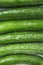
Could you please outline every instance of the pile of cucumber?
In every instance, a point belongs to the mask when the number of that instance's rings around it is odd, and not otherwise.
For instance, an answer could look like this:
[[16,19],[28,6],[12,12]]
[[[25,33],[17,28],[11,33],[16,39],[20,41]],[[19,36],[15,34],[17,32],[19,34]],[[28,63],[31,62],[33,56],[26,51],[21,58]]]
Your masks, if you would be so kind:
[[29,65],[33,64],[31,65],[43,65],[43,0],[0,0],[0,65],[15,65],[20,63],[24,64],[24,63]]

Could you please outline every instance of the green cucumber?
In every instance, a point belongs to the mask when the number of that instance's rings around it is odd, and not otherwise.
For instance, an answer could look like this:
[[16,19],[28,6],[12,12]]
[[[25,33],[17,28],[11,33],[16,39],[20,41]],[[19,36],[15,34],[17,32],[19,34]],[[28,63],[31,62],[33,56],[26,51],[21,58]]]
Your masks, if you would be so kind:
[[43,0],[0,0],[0,7],[10,7],[21,6],[34,5],[43,5]]
[[20,8],[10,9],[0,10],[0,20],[12,20],[25,19],[43,19],[43,7],[25,7],[23,8],[24,7]]
[[43,58],[39,56],[35,55],[9,55],[11,56],[7,56],[0,58],[0,65],[10,65],[20,63],[31,63],[35,65],[43,65]]
[[39,30],[37,31],[42,30],[43,30],[43,20],[19,20],[17,21],[8,21],[0,22],[0,34],[3,33],[15,31],[22,31],[35,30]]
[[0,35],[0,44],[6,44],[15,43],[19,43],[22,42],[20,43],[26,42],[24,43],[29,42],[43,42],[43,32],[15,32],[11,33]]
[[26,44],[28,43],[24,43],[22,44],[16,44],[4,46],[5,47],[0,47],[0,56],[11,54],[15,54],[20,53],[24,54],[24,53],[28,54],[26,53],[31,54],[43,54],[43,44],[36,43],[30,44],[32,43]]

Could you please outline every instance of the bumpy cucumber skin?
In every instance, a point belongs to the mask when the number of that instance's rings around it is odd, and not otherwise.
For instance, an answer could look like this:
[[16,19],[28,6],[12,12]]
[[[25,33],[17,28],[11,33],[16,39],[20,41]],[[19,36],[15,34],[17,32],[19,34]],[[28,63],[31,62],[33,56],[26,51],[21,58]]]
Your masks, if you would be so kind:
[[22,31],[35,30],[43,30],[43,20],[20,20],[16,21],[8,21],[0,22],[0,34],[8,32],[18,31]]
[[43,5],[43,0],[0,0],[0,7],[11,7],[20,6],[33,5]]
[[16,44],[5,46],[0,48],[0,56],[2,56],[10,54],[15,54],[20,53],[25,54],[23,53],[30,54],[43,54],[43,44],[36,43],[30,44],[32,43],[26,44],[28,43],[24,43],[22,44]]
[[42,33],[40,32],[13,32],[15,33],[11,33],[0,35],[0,44],[6,44],[15,43],[19,43],[22,42],[20,43],[26,42],[24,43],[29,42],[43,42],[43,31]]
[[35,55],[10,55],[12,56],[8,56],[1,58],[0,59],[0,65],[10,65],[20,63],[31,63],[37,65],[43,65],[43,58],[40,57]]
[[13,20],[24,19],[34,19],[32,18],[37,19],[41,19],[39,18],[43,19],[43,7],[31,7],[27,8],[29,7],[25,7],[23,8],[18,8],[12,9],[0,10],[0,20],[11,20],[15,19]]

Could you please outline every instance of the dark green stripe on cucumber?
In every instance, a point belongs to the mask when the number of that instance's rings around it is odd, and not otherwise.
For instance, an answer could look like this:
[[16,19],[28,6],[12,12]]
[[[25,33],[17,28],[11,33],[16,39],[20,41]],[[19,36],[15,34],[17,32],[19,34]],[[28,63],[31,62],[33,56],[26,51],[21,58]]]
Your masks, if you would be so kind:
[[11,33],[0,35],[0,44],[6,44],[15,43],[19,43],[22,42],[20,43],[24,42],[26,43],[27,42],[43,42],[43,31],[42,33],[40,32],[13,32],[15,33]]
[[43,0],[0,0],[0,7],[12,7],[21,6],[34,5],[43,5]]
[[0,59],[0,65],[10,65],[20,63],[30,63],[36,65],[43,65],[43,58],[36,55],[10,55],[12,56],[8,56],[1,58]]
[[43,54],[43,43],[39,44],[40,43],[32,43],[34,44],[30,43],[26,44],[28,43],[21,43],[23,44],[19,44],[7,45],[3,47],[0,47],[0,56],[2,56],[12,54],[20,54],[18,53],[26,54],[24,53],[29,54]]
[[25,7],[23,8],[18,8],[12,9],[0,10],[0,20],[12,20],[15,19],[13,20],[22,19],[43,19],[43,7]]
[[20,20],[16,21],[8,21],[0,22],[0,34],[9,32],[18,31],[26,31],[33,30],[40,31],[38,30],[43,30],[43,20]]

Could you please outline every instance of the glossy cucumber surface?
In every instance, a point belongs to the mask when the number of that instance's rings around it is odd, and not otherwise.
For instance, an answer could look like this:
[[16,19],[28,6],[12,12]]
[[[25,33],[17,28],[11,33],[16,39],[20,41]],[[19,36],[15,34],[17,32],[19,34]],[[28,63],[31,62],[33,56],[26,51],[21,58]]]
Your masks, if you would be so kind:
[[0,7],[12,7],[21,6],[34,5],[43,5],[43,0],[0,0]]
[[15,21],[8,21],[0,22],[0,34],[8,32],[19,31],[26,31],[33,30],[40,31],[38,30],[43,30],[43,20],[19,20]]
[[10,55],[12,56],[8,56],[1,58],[0,59],[0,65],[10,65],[20,63],[31,63],[35,65],[43,65],[43,58],[39,56],[35,55]]
[[43,42],[43,32],[15,32],[11,33],[0,35],[0,44],[8,44],[15,43],[19,43],[22,42],[20,43],[26,42],[24,43],[29,42]]
[[26,19],[43,19],[43,7],[25,7],[23,8],[24,7],[20,8],[8,9],[0,10],[0,20],[13,20]]
[[2,47],[0,47],[0,56],[2,56],[12,54],[18,54],[16,53],[20,54],[19,53],[25,54],[23,53],[30,54],[43,54],[43,42],[42,44],[36,43],[31,44],[33,43],[24,43],[22,44],[17,44],[9,45]]

